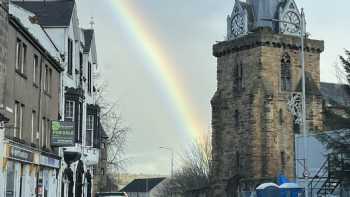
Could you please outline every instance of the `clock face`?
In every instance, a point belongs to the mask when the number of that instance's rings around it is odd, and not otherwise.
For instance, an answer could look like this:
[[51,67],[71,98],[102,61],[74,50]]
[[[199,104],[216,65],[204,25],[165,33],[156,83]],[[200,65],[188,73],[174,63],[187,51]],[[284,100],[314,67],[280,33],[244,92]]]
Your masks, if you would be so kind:
[[299,15],[295,12],[291,11],[286,12],[282,18],[282,21],[286,21],[288,23],[281,22],[280,24],[280,28],[282,33],[296,33],[300,30],[300,26],[301,22]]
[[245,28],[243,27],[245,27],[244,22],[244,16],[242,14],[238,14],[236,15],[232,18],[231,25],[231,30],[232,34],[235,38],[244,33]]

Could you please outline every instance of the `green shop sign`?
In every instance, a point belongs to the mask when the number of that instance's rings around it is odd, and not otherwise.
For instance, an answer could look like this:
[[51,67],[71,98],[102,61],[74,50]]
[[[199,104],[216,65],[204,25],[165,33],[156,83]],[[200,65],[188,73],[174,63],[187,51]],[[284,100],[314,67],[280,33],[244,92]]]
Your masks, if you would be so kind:
[[57,121],[53,121],[52,124],[52,135],[51,144],[52,146],[61,147],[70,146],[74,146],[74,123],[72,122]]

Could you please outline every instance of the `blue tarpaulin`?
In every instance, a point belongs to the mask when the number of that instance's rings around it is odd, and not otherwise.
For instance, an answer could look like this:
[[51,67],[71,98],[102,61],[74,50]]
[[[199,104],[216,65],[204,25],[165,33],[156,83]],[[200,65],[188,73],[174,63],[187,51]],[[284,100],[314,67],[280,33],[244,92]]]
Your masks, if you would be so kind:
[[289,183],[289,181],[287,177],[282,174],[278,176],[278,180],[277,181],[278,185],[281,185],[285,183]]
[[[286,182],[288,183],[284,183],[279,186],[277,184],[271,183],[265,183],[256,188],[257,196],[258,197],[298,197],[303,195],[304,191],[304,189],[297,184],[295,183]],[[287,178],[282,176],[280,181],[284,181],[288,180]]]

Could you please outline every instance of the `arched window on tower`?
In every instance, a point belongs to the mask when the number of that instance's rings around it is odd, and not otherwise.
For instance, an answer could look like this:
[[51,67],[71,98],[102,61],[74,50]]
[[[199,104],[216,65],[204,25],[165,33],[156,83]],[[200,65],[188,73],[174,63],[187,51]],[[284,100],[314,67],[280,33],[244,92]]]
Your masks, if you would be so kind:
[[291,85],[292,87],[291,80],[291,58],[288,53],[284,53],[282,57],[281,64],[281,75],[280,73],[281,79],[281,91],[291,91]]

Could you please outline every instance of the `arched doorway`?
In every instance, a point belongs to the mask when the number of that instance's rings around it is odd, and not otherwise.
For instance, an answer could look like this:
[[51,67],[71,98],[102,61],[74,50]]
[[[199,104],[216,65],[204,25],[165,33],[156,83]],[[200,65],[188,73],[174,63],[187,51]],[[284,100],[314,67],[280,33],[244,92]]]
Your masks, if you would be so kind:
[[80,160],[79,160],[76,171],[76,176],[75,193],[75,197],[82,197],[83,185],[83,181],[84,169],[83,162]]
[[[64,178],[67,182],[68,180],[68,197],[73,197],[73,191],[74,183],[73,172],[70,167],[69,165],[64,171],[63,179]],[[63,180],[62,184],[62,188],[61,195],[64,196],[64,191],[65,183]]]
[[91,175],[90,170],[87,170],[85,177],[86,177],[87,185],[87,197],[91,197],[92,190],[91,179],[92,178]]

